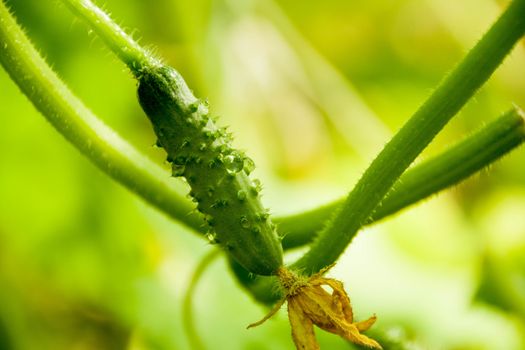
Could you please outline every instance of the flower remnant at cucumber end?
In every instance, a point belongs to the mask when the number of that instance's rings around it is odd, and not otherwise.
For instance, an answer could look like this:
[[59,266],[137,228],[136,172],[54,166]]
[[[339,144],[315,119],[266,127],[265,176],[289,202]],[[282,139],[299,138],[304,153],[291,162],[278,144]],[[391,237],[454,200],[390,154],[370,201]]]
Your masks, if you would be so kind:
[[[309,277],[302,276],[284,267],[279,269],[277,273],[284,297],[275,306],[268,315],[261,320],[248,326],[250,328],[258,326],[273,316],[286,301],[288,306],[288,315],[292,331],[292,337],[297,349],[312,350],[320,349],[316,339],[313,326],[315,325],[324,330],[338,335],[351,342],[359,345],[375,349],[382,349],[381,345],[376,341],[360,333],[369,329],[376,321],[375,315],[364,321],[354,322],[353,312],[350,300],[341,282],[335,279],[323,277],[324,273],[334,265],[332,265]],[[333,291],[329,293],[324,287],[328,287]]]

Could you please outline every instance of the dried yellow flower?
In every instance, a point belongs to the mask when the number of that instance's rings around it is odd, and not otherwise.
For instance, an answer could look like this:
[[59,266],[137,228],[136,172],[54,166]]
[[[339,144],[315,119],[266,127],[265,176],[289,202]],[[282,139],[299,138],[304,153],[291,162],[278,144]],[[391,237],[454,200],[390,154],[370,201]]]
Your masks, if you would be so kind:
[[[379,343],[360,333],[369,329],[376,320],[375,315],[362,322],[354,322],[352,309],[349,298],[345,291],[341,282],[334,279],[321,277],[326,269],[308,278],[302,277],[285,268],[281,268],[277,273],[283,288],[285,296],[261,321],[251,324],[248,328],[258,326],[274,315],[287,300],[288,304],[288,315],[292,330],[292,336],[297,349],[306,350],[319,350],[319,345],[315,337],[313,325],[332,333],[336,334],[356,344],[376,349],[383,349]],[[332,292],[328,292],[324,287],[329,287]]]

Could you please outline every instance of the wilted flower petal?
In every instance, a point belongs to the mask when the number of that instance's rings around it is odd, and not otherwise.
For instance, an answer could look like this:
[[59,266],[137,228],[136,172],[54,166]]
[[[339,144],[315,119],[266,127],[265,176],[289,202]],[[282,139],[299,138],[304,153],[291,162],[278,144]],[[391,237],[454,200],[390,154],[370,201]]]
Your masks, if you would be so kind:
[[[321,277],[326,269],[308,279],[303,278],[284,268],[277,272],[285,293],[285,298],[262,320],[248,327],[257,326],[272,316],[286,300],[288,304],[288,313],[292,331],[292,336],[297,349],[306,350],[315,350],[319,348],[313,329],[314,324],[322,329],[340,336],[354,343],[376,349],[382,349],[380,343],[360,333],[369,329],[376,320],[375,315],[362,322],[353,322],[353,313],[349,298],[345,291],[341,282],[334,279]],[[332,292],[326,291],[327,286]]]
[[319,346],[316,340],[313,327],[313,324],[310,318],[305,314],[296,300],[293,297],[288,300],[288,315],[292,331],[292,337],[297,349],[306,350],[319,350]]

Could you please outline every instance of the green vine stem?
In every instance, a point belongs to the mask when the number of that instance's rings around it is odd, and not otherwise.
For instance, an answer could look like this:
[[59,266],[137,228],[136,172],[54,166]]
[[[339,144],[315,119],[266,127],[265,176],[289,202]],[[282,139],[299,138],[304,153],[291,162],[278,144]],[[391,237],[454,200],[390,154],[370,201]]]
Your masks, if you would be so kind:
[[92,28],[96,33],[110,48],[129,68],[135,74],[139,74],[146,67],[153,67],[162,65],[160,60],[142,47],[118,25],[110,18],[108,14],[94,4],[89,0],[62,0],[77,16],[92,24]]
[[335,262],[399,177],[435,136],[472,96],[492,74],[525,32],[525,0],[514,0],[507,9],[458,66],[441,83],[430,97],[389,142],[374,160],[358,182],[334,217],[314,241],[309,251],[292,266],[306,274],[312,274]]
[[0,0],[0,63],[22,91],[51,124],[70,142],[103,171],[120,183],[169,215],[198,231],[203,222],[197,215],[188,215],[194,208],[184,196],[186,191],[182,185],[169,178],[167,172],[141,154],[94,115],[67,87],[57,76],[35,49],[20,27],[10,14],[4,3]]
[[[367,224],[373,223],[397,212],[421,200],[439,192],[464,180],[500,158],[523,143],[525,139],[524,112],[516,106],[503,115],[462,140],[442,153],[406,171],[396,182],[372,214]],[[280,229],[285,235],[282,248],[289,249],[309,243],[313,238],[315,232],[322,229],[322,225],[339,206],[344,202],[344,198],[309,211],[277,220]]]

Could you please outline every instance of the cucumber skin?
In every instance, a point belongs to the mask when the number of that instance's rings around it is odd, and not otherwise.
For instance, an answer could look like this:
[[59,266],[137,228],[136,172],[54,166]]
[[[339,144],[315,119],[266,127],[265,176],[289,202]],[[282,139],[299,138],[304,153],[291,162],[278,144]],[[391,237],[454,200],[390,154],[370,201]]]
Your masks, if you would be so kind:
[[[208,115],[207,105],[196,98],[177,71],[167,66],[149,68],[139,76],[138,96],[140,104],[152,123],[158,139],[158,145],[165,149],[174,170],[174,176],[184,176],[191,188],[190,195],[197,204],[197,210],[203,214],[206,221],[214,233],[215,240],[241,265],[250,272],[261,275],[272,275],[283,264],[282,249],[276,230],[260,200],[258,184],[251,181],[248,175],[250,170],[245,164],[252,161],[230,146],[231,136],[223,129],[218,129]],[[240,170],[228,163],[232,160],[242,160],[243,165]]]

